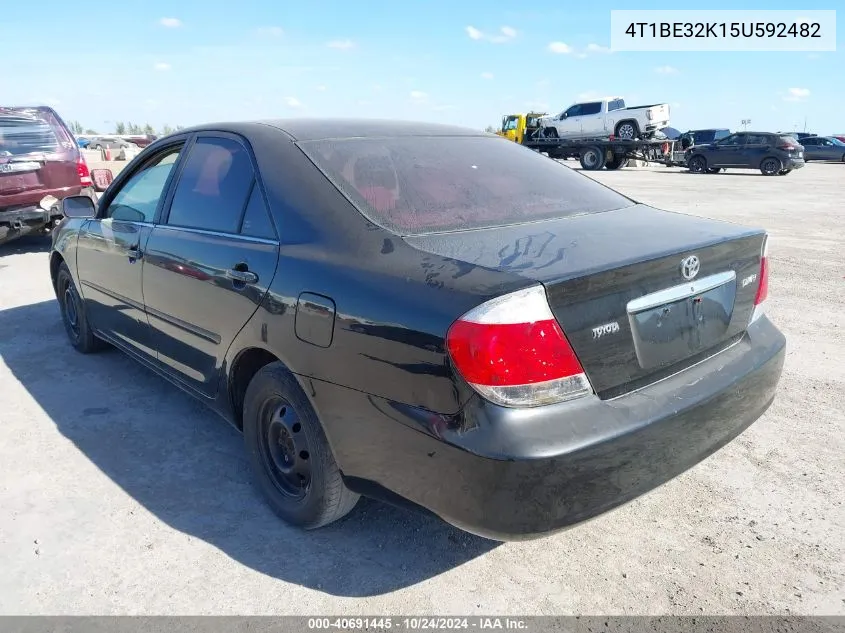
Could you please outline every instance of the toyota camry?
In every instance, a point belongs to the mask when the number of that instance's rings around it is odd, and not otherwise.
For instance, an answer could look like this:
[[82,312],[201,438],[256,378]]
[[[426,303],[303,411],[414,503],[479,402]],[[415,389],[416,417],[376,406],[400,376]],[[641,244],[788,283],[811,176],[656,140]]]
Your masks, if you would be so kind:
[[428,511],[465,530],[501,541],[542,536],[597,516],[669,481],[727,444],[763,414],[773,400],[782,369],[786,339],[764,313],[768,291],[767,232],[759,229],[659,210],[630,199],[541,154],[494,135],[462,128],[423,123],[312,119],[205,125],[159,139],[141,152],[115,179],[96,204],[88,197],[68,197],[61,202],[65,218],[54,233],[49,271],[70,343],[84,354],[112,345],[204,402],[242,431],[255,480],[272,509],[285,521],[306,529],[321,527],[346,515],[363,495]]

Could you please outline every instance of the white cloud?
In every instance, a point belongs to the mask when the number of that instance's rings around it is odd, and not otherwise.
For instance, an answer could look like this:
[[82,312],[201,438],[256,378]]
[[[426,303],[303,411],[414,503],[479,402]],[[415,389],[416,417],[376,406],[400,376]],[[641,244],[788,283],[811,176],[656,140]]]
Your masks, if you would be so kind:
[[469,38],[476,41],[484,40],[493,43],[499,44],[508,42],[517,37],[518,33],[513,27],[507,26],[500,27],[499,34],[487,34],[473,26],[467,26],[465,30]]
[[182,26],[182,22],[177,18],[165,17],[160,19],[159,23],[163,26],[167,28],[177,28]]
[[553,53],[560,54],[569,54],[573,52],[572,47],[563,42],[559,41],[554,41],[556,42],[551,42],[548,46],[548,50]]
[[655,68],[655,72],[659,74],[669,75],[670,74],[678,74],[678,69],[672,66],[666,65]]
[[290,96],[285,98],[285,103],[288,107],[293,108],[300,108],[303,104],[295,97]]
[[280,37],[284,35],[284,31],[281,27],[275,26],[267,26],[265,27],[261,27],[257,29],[257,33],[262,36],[276,37]]
[[582,92],[577,95],[577,101],[588,101],[592,100],[601,99],[602,95],[595,91],[588,91],[586,92]]
[[607,54],[611,53],[611,49],[607,47],[599,45],[594,43],[590,43],[586,48],[586,52],[589,53],[603,54]]
[[327,43],[326,45],[330,48],[341,50],[348,50],[354,47],[355,43],[347,38],[342,40],[334,40]]
[[154,64],[153,68],[157,71],[161,71],[163,72],[171,70],[171,66],[169,63],[163,62],[158,62]]
[[482,72],[480,76],[484,79],[493,79],[494,77],[493,73],[489,72]]
[[476,28],[472,26],[467,26],[465,30],[470,39],[479,40],[483,39],[484,35],[481,31]]
[[428,97],[427,93],[421,91],[415,90],[410,92],[410,97],[415,100],[422,100],[427,98]]
[[587,54],[582,52],[583,53],[578,53],[576,56],[577,58],[582,59],[587,58],[588,56]]
[[805,88],[789,88],[787,94],[782,98],[786,101],[796,102],[804,100],[810,96],[810,90]]
[[319,92],[325,92],[327,89],[328,88],[324,85],[319,85],[315,87],[315,90]]

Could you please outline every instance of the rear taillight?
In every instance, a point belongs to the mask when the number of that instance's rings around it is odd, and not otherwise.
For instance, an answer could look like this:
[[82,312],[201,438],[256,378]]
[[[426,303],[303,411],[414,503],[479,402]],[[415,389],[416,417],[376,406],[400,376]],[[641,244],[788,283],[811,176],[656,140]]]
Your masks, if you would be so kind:
[[754,308],[750,322],[753,322],[763,315],[765,302],[768,296],[768,278],[769,274],[768,257],[768,235],[764,239],[764,243],[761,254],[760,267],[758,275],[758,285],[754,301]]
[[779,149],[789,151],[793,151],[798,149],[798,146],[790,144],[783,144],[778,146]]
[[487,301],[468,312],[452,324],[447,335],[447,349],[457,371],[481,396],[496,404],[511,407],[533,407],[572,399],[592,393],[592,387],[577,357],[551,311],[542,286],[535,286]]
[[92,181],[89,168],[81,154],[77,160],[77,172],[79,177],[80,183],[83,187],[89,187],[93,185]]

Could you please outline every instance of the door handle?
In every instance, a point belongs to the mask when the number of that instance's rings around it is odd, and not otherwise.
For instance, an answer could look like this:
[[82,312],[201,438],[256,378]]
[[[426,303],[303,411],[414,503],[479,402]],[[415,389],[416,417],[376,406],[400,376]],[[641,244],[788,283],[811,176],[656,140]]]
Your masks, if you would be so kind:
[[241,270],[237,268],[226,270],[225,276],[233,281],[248,284],[254,284],[258,282],[258,276],[256,273],[246,270]]
[[126,251],[127,257],[131,260],[136,260],[141,259],[143,254],[141,250],[137,248],[131,248]]

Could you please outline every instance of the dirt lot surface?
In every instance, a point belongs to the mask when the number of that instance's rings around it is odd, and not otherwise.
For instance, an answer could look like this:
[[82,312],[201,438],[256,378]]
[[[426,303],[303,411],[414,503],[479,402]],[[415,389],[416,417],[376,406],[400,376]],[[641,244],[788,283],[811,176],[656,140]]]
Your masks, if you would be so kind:
[[786,177],[766,178],[754,172],[696,176],[662,167],[599,173],[593,177],[647,203],[674,210],[767,227],[772,235],[769,315],[789,337],[788,356],[780,393],[769,412],[733,443],[687,473],[633,503],[565,533],[535,542],[498,544],[467,535],[436,520],[366,501],[344,520],[318,532],[304,533],[286,527],[275,518],[252,489],[239,435],[215,415],[114,350],[86,358],[67,344],[49,283],[45,242],[24,240],[0,249],[0,613],[49,614],[436,614],[845,614],[845,324],[845,272],[841,254],[845,249],[845,165],[812,165]]

